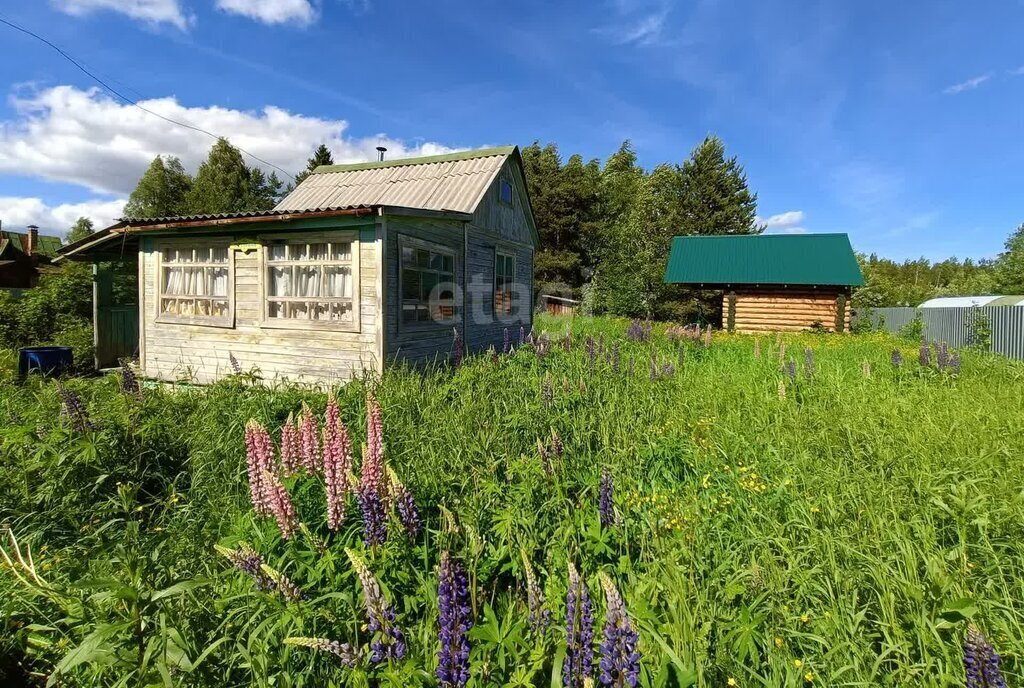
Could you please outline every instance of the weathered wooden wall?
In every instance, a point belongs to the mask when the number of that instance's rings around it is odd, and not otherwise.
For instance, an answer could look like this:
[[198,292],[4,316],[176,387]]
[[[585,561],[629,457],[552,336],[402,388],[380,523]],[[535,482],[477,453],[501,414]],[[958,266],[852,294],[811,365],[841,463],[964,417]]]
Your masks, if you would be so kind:
[[255,366],[267,380],[289,380],[312,384],[342,382],[379,367],[377,340],[378,311],[377,292],[379,258],[375,226],[359,228],[359,286],[360,329],[356,332],[269,328],[261,327],[263,301],[260,276],[264,247],[248,252],[235,250],[233,283],[235,312],[233,328],[157,322],[157,239],[147,238],[143,241],[140,265],[142,324],[140,354],[144,376],[168,381],[191,380],[202,383],[212,382],[230,373],[229,355],[234,355],[246,372]]
[[[385,340],[386,360],[404,360],[416,363],[447,360],[452,354],[453,336],[452,325],[425,325],[405,326],[400,321],[401,310],[398,281],[400,237],[404,235],[451,249],[455,254],[456,282],[463,297],[456,325],[461,333],[468,351],[482,351],[491,346],[501,350],[505,328],[510,329],[510,337],[517,345],[520,326],[528,332],[532,328],[533,308],[533,261],[534,247],[524,180],[510,158],[487,191],[469,223],[398,216],[386,216],[385,266],[386,320]],[[515,256],[516,282],[523,287],[515,313],[498,317],[494,314],[495,251],[499,249]],[[500,202],[500,181],[503,177],[513,185],[513,201],[512,205]]]
[[[837,315],[838,297],[846,292],[842,290],[831,290],[735,289],[736,299],[735,332],[792,331],[806,330],[819,323],[829,330],[834,330]],[[849,298],[847,294],[844,330],[848,331],[850,315]],[[728,314],[730,290],[723,294],[723,314]]]

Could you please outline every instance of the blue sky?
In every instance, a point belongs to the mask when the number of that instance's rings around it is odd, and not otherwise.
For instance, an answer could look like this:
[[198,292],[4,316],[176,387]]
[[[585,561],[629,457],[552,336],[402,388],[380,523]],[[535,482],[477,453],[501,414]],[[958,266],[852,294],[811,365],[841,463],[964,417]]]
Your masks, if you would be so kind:
[[[338,161],[368,159],[381,141],[397,156],[508,143],[557,142],[562,152],[604,159],[626,138],[632,139],[644,166],[681,161],[707,133],[716,133],[742,162],[772,231],[848,231],[856,249],[899,258],[992,257],[1024,216],[1021,184],[1024,155],[1024,2],[765,2],[612,0],[500,3],[445,0],[51,0],[0,8],[0,15],[48,37],[120,90],[158,112],[212,130],[276,165],[295,171],[321,140],[333,148]],[[103,222],[116,216],[134,181],[157,152],[175,154],[194,169],[212,142],[117,102],[49,48],[0,25],[0,219],[9,229],[33,222],[55,232],[84,212]]]

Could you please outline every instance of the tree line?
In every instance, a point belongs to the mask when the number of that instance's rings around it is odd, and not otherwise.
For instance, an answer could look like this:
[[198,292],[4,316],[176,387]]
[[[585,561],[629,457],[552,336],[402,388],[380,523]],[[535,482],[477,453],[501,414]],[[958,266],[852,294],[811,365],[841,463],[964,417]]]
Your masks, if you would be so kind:
[[[636,151],[628,140],[603,162],[574,154],[565,159],[555,143],[534,142],[522,150],[527,182],[541,243],[535,255],[536,292],[581,299],[587,312],[688,321],[699,315],[715,317],[720,298],[662,282],[673,235],[757,234],[765,228],[757,222],[757,194],[750,189],[742,166],[717,137],[708,135],[681,163],[665,162],[649,170],[639,165]],[[321,143],[291,184],[285,186],[275,174],[266,175],[259,167],[246,165],[240,151],[222,138],[215,143],[193,177],[174,156],[156,156],[129,197],[124,216],[137,218],[268,210],[320,165],[334,164],[332,152]],[[866,285],[855,292],[854,304],[867,307],[915,305],[934,296],[1024,292],[1024,223],[1006,240],[1005,251],[992,260],[949,259],[934,263],[923,258],[900,263],[874,254],[858,254]],[[69,239],[87,235],[93,227],[82,217]]]

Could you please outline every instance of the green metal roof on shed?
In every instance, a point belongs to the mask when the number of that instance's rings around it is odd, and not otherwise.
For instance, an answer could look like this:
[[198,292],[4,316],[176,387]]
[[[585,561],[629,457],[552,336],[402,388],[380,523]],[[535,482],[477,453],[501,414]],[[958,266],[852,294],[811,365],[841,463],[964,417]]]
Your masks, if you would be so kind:
[[828,234],[794,234],[691,236],[674,237],[665,276],[665,282],[711,286],[744,285],[801,285],[860,286],[865,283],[847,235],[842,233]]
[[[23,253],[27,253],[28,241],[28,235],[23,233],[19,233],[6,230],[0,230],[0,254],[2,254],[4,249],[9,245]],[[34,252],[38,255],[49,257],[54,257],[62,246],[60,237],[45,235],[37,235]]]

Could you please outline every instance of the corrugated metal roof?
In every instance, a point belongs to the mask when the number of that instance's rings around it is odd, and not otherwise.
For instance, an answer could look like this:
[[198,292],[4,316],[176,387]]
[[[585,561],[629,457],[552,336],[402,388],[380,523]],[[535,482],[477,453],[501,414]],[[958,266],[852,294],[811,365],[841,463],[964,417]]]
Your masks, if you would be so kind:
[[[59,237],[41,234],[37,236],[37,243],[35,249],[35,254],[51,257],[55,256],[62,244]],[[7,242],[22,252],[26,252],[28,241],[28,235],[24,233],[13,232],[6,230],[0,230],[0,244],[6,245]]]
[[939,297],[928,300],[921,304],[918,308],[960,308],[992,306],[1024,306],[1024,296],[1018,295],[981,295],[977,296]]
[[[154,224],[163,224],[171,222],[177,223],[222,220],[229,219],[271,217],[289,214],[293,211],[276,208],[271,210],[234,212],[211,214],[198,214],[178,216],[149,217],[145,218],[123,218],[119,220],[119,224],[134,226],[142,226]],[[370,208],[370,205],[354,205],[319,208],[315,209],[326,212],[332,211],[355,210],[361,208]]]
[[516,151],[515,147],[503,147],[420,158],[412,158],[382,162],[327,166],[319,168],[300,183],[298,187],[275,207],[276,211],[304,211],[335,207],[370,206],[392,206],[449,212],[472,213],[508,157]]
[[712,285],[767,284],[863,286],[863,277],[846,234],[688,236],[674,237],[665,276],[665,282]]

